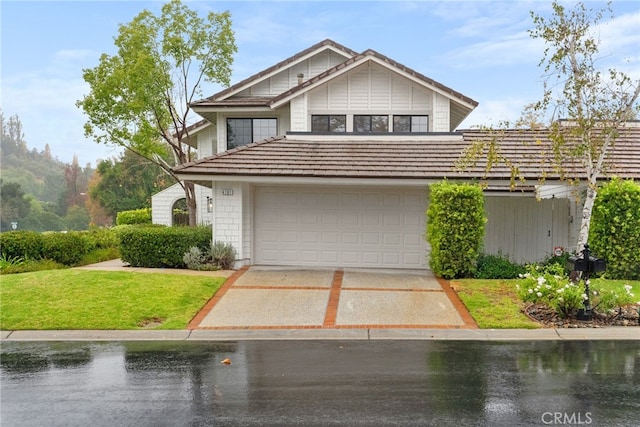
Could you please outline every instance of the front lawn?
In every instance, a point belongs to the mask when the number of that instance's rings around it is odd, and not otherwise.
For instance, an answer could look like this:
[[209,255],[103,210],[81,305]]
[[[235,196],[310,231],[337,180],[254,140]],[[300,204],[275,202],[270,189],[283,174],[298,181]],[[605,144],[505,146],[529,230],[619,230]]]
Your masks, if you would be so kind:
[[147,273],[68,270],[51,270],[11,275],[2,275],[0,279],[0,330],[54,330],[58,329],[99,330],[110,329],[117,330],[150,328],[157,329],[184,329],[188,323],[224,282],[225,278]]
[[451,281],[452,287],[457,291],[458,295],[478,325],[482,329],[532,329],[540,327],[538,323],[534,322],[521,312],[523,305],[517,297],[515,286],[518,280],[462,279]]

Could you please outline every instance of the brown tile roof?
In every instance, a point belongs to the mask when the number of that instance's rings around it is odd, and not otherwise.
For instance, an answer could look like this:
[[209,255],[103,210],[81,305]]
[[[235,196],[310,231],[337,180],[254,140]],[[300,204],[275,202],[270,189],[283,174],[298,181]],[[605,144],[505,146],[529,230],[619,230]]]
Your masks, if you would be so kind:
[[[175,168],[178,175],[200,176],[213,178],[217,175],[300,177],[405,179],[472,179],[509,180],[511,175],[510,169],[502,164],[496,165],[487,173],[485,158],[479,159],[475,165],[458,171],[456,165],[463,151],[475,141],[486,140],[491,137],[487,131],[464,131],[457,133],[400,139],[396,136],[383,140],[358,136],[345,135],[344,139],[323,139],[319,136],[312,140],[292,135],[270,139],[235,149]],[[521,173],[529,180],[537,180],[544,171],[548,179],[559,179],[550,166],[543,165],[543,159],[549,156],[540,153],[549,144],[544,131],[531,131],[510,130],[505,132],[500,144],[502,154],[518,166]],[[607,174],[628,178],[640,178],[640,127],[632,127],[623,132],[610,153]]]
[[[358,53],[330,39],[326,39],[262,71],[251,76],[228,88],[202,100],[196,101],[192,104],[196,106],[201,105],[207,105],[218,102],[226,98],[227,95],[236,91],[241,88],[248,85],[257,80],[285,67],[289,64],[295,62],[306,55],[324,46],[331,46],[343,52],[348,55],[353,56],[357,55]],[[226,103],[231,100],[225,100]]]

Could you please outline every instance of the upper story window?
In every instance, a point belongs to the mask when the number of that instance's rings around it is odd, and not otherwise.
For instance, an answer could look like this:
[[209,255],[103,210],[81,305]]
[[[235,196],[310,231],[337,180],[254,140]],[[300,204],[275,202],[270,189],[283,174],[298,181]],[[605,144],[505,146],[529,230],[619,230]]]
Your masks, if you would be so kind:
[[428,132],[428,116],[425,115],[421,116],[399,115],[393,115],[393,131],[406,133],[413,132]]
[[346,132],[346,115],[312,115],[311,120],[312,124],[311,128],[312,132]]
[[388,132],[389,130],[388,121],[389,123],[389,117],[386,115],[354,115],[354,121],[353,132]]
[[227,121],[227,149],[239,147],[244,145],[271,137],[277,136],[277,119],[273,118],[255,118],[251,119],[229,118]]

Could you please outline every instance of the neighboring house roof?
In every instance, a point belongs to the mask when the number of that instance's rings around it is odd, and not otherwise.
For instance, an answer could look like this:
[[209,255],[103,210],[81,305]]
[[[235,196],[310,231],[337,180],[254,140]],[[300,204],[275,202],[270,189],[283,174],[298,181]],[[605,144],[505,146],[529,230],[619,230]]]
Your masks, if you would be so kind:
[[[414,136],[406,135],[355,137],[345,135],[340,138],[305,134],[274,138],[251,144],[174,168],[176,173],[186,179],[213,179],[217,176],[350,178],[399,179],[471,179],[510,180],[512,171],[504,164],[497,164],[487,171],[486,158],[478,159],[475,165],[460,170],[456,167],[463,151],[475,142],[496,137],[503,155],[518,166],[520,172],[526,179],[538,180],[543,172],[547,179],[560,179],[559,175],[545,161],[552,153],[542,149],[549,144],[545,130],[506,130],[498,136],[487,131],[471,130],[448,134]],[[624,129],[609,153],[607,175],[625,178],[640,178],[640,127],[630,127]],[[573,175],[578,176],[580,169],[578,165],[573,165]]]

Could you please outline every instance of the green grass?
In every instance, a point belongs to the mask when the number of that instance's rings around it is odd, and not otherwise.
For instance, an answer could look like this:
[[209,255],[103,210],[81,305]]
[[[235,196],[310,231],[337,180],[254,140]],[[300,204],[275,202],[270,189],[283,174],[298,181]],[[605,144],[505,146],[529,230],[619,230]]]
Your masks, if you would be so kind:
[[516,295],[515,288],[516,280],[463,279],[462,279],[453,281],[452,285],[457,291],[458,295],[478,325],[482,329],[514,329],[518,328],[529,329],[540,328],[538,324],[530,320],[521,310],[523,306]]
[[[530,329],[540,327],[538,323],[532,321],[521,312],[524,305],[517,296],[515,287],[519,280],[460,279],[451,282],[461,299],[480,328],[485,329],[501,329],[524,328]],[[600,279],[592,279],[592,285],[602,289],[616,289],[622,291],[624,284],[632,285],[632,292],[640,302],[640,281]]]
[[188,323],[222,284],[226,278],[146,273],[88,271],[66,269],[34,272],[12,275],[1,275],[0,280],[0,330],[46,330],[67,329],[90,330],[112,329],[117,330],[150,328],[155,329],[184,329]]

